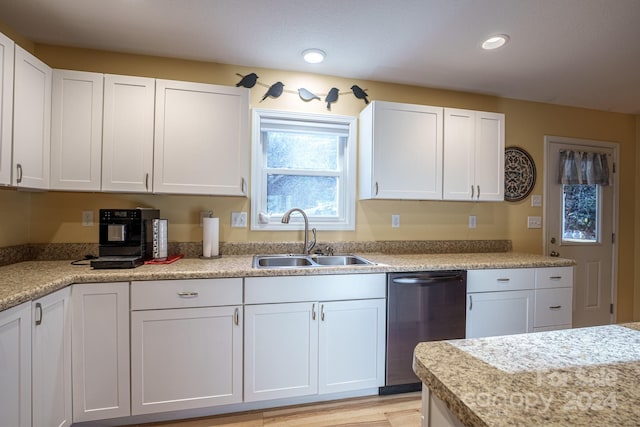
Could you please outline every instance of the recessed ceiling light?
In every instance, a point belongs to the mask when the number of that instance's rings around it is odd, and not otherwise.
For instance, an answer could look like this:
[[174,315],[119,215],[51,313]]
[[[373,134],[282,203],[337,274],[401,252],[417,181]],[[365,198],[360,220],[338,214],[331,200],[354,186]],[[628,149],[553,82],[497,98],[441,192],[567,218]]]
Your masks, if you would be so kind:
[[486,50],[493,50],[501,47],[505,45],[509,40],[509,36],[504,34],[499,34],[501,35],[496,35],[489,38],[482,43],[482,48]]
[[303,57],[306,62],[309,63],[319,63],[323,62],[326,55],[326,53],[319,49],[314,49],[308,49],[302,52]]

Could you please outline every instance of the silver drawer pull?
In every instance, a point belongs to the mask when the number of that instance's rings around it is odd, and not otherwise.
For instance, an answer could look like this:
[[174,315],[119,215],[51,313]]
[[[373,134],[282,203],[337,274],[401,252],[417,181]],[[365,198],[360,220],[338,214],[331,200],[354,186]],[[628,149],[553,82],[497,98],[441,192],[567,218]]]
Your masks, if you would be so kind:
[[198,296],[198,292],[190,291],[183,291],[177,293],[179,297],[184,298],[194,298]]
[[497,281],[499,282],[506,283],[504,282],[508,282],[511,280],[508,278],[498,278]]
[[553,280],[561,280],[562,278],[562,276],[552,276],[548,279]]
[[549,309],[552,310],[558,310],[562,308],[562,306],[560,305],[556,305],[558,306],[550,306]]

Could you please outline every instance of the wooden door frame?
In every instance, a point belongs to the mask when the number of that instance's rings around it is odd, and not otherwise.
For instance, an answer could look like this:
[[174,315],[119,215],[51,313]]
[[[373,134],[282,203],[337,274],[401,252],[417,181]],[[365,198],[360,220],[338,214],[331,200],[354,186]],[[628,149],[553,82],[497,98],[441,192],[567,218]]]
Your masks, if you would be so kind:
[[[548,165],[549,145],[554,142],[559,143],[575,145],[598,146],[613,150],[613,161],[618,168],[619,162],[619,144],[612,142],[579,138],[545,135],[544,138],[543,196],[544,216],[548,218],[548,194],[547,187],[549,183],[547,173],[549,169]],[[619,247],[618,243],[619,239],[618,227],[619,197],[619,170],[616,168],[616,175],[613,180],[613,196],[612,231],[616,237],[612,244],[612,272],[611,301],[613,304],[613,312],[610,316],[610,323],[614,324],[617,320],[618,305],[617,300],[618,280],[618,253]],[[549,239],[547,221],[543,221],[543,233],[542,246],[543,254],[548,256],[547,243]]]

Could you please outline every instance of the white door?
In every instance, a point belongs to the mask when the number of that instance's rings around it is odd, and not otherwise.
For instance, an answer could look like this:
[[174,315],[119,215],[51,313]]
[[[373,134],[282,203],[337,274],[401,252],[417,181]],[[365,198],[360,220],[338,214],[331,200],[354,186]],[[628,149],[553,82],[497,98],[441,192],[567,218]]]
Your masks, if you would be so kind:
[[573,327],[579,327],[600,325],[612,323],[615,319],[613,302],[615,294],[615,276],[614,264],[615,251],[614,236],[615,232],[616,190],[615,180],[613,185],[564,185],[558,183],[560,150],[574,150],[607,153],[612,160],[611,173],[617,152],[616,144],[547,136],[545,140],[546,157],[545,164],[546,175],[545,180],[546,219],[545,224],[545,254],[553,256],[558,256],[575,260],[577,264],[574,271],[574,284]]
[[136,311],[131,312],[131,397],[132,415],[197,408],[242,402],[242,317],[238,306]]
[[320,303],[319,349],[319,393],[332,393],[384,386],[385,354],[386,308],[385,299],[364,300],[324,302]]
[[51,137],[51,189],[99,191],[101,178],[103,98],[103,74],[55,69],[53,73]]
[[15,45],[13,41],[0,32],[0,185],[11,185],[12,151],[12,131],[13,109],[13,86],[14,64],[14,49]]
[[318,389],[318,304],[309,302],[299,303],[249,305],[245,306],[246,325],[245,330],[245,345],[244,398],[247,402],[316,394]]
[[249,167],[249,94],[248,89],[197,83],[161,80],[156,81],[155,133],[154,150],[154,193],[167,193],[240,196],[246,195],[245,190]]
[[73,416],[74,422],[80,422],[127,416],[131,415],[130,408],[129,296],[129,282],[105,283],[75,284],[72,289],[72,344]]
[[149,78],[114,75],[105,75],[104,82],[103,140],[102,153],[102,191],[151,192],[152,188],[154,130],[155,79]]
[[14,170],[12,181],[15,186],[30,188],[47,189],[49,185],[50,157],[51,90],[52,78],[52,69],[44,63],[20,47],[16,45],[15,52],[13,137],[13,158]]
[[0,426],[31,427],[31,302],[27,302],[10,309],[0,312]]
[[475,293],[468,294],[467,299],[466,326],[466,338],[475,338],[533,332],[533,324],[534,290],[520,290],[514,291]]
[[33,326],[32,333],[32,417],[33,426],[48,426],[55,427],[70,426],[72,421],[71,360],[71,328],[69,310],[70,288],[68,287],[34,301],[32,307]]

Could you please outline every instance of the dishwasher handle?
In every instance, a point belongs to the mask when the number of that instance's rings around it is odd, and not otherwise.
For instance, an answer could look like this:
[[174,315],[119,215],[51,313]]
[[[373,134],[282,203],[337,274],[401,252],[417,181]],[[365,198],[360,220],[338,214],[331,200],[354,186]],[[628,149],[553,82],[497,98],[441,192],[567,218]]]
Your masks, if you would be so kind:
[[397,284],[413,284],[424,285],[441,282],[454,281],[462,281],[464,280],[463,276],[459,275],[450,275],[446,276],[442,276],[426,277],[414,276],[404,277],[392,278],[392,283]]

